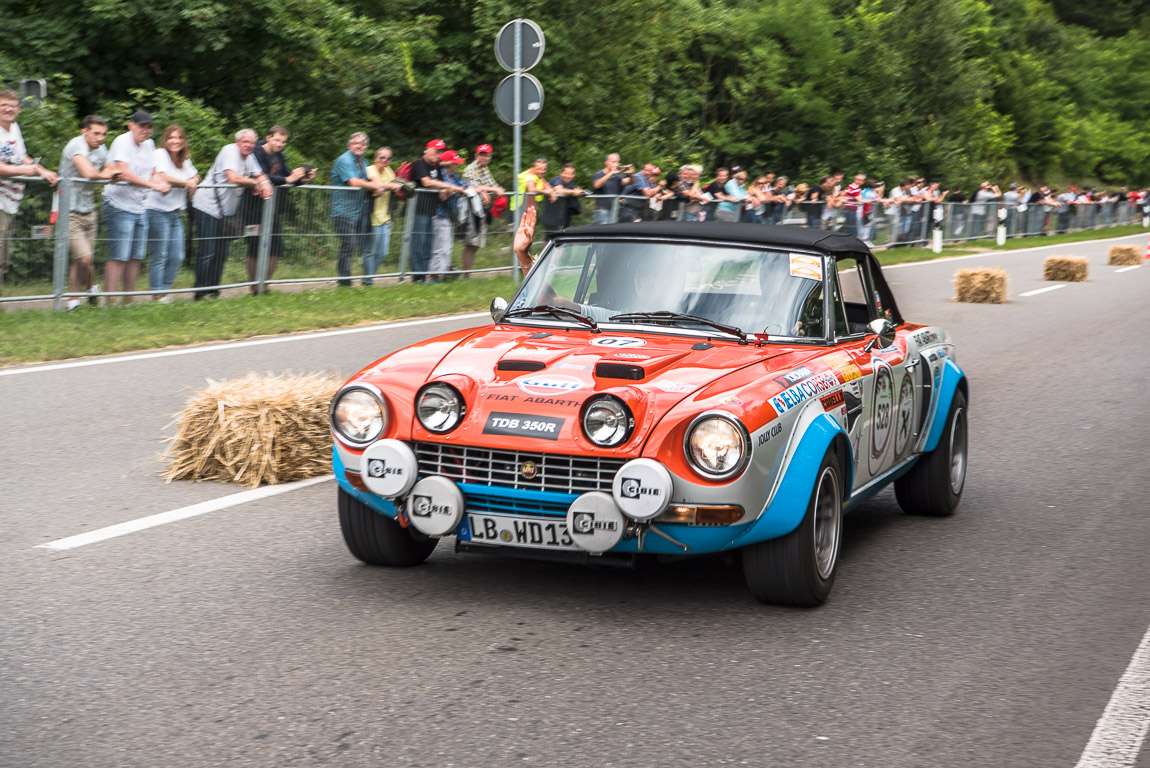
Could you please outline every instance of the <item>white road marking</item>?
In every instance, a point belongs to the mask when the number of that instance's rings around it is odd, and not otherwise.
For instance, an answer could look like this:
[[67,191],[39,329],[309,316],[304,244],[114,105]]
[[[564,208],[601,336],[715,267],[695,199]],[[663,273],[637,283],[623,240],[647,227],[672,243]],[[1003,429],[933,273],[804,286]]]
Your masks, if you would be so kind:
[[31,367],[0,370],[0,377],[42,372],[123,362],[209,352],[280,343],[409,327],[450,321],[471,319],[491,316],[486,311],[378,325],[359,326],[328,331],[304,333],[203,346],[189,347],[128,355],[116,357],[100,357]]
[[1115,273],[1121,273],[1140,268],[1144,265],[1132,265],[1134,266],[1129,266],[1115,270]]
[[1136,764],[1150,724],[1150,629],[1148,629],[1112,696],[1075,768],[1131,768]]
[[234,494],[165,512],[42,544],[35,547],[57,551],[72,549],[192,517],[267,498],[334,479],[334,474],[280,485],[272,485]]
[[1051,291],[1067,287],[1065,283],[1047,287],[1026,292],[1019,294],[1020,297],[1026,297]]

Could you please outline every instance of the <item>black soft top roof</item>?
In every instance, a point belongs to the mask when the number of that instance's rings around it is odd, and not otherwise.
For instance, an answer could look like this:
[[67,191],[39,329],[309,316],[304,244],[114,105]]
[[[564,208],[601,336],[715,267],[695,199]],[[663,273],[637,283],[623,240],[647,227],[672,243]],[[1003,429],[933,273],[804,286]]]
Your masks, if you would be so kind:
[[767,246],[809,248],[834,253],[869,253],[867,246],[859,239],[851,235],[796,226],[776,226],[748,223],[660,221],[586,226],[568,229],[555,235],[558,240],[594,238],[605,236],[622,236],[644,238],[683,238],[738,242]]

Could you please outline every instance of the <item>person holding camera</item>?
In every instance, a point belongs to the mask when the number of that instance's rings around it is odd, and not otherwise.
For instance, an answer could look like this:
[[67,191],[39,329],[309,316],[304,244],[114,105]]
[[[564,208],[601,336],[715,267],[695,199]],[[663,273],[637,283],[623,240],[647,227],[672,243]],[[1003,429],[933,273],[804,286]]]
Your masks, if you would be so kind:
[[613,202],[622,194],[624,186],[630,184],[633,171],[633,165],[620,165],[620,156],[616,153],[612,153],[606,156],[604,168],[593,175],[593,185],[592,194],[596,196],[593,223],[598,224],[604,224],[611,223],[611,214]]
[[[308,164],[302,165],[289,172],[283,151],[290,136],[288,129],[280,124],[269,129],[265,139],[258,142],[253,152],[253,156],[274,187],[281,187],[305,183],[315,179],[315,166]],[[284,249],[284,241],[282,231],[282,221],[286,211],[286,195],[282,190],[276,194],[268,265],[265,280],[271,280]],[[256,282],[257,276],[259,237],[248,238],[247,272],[249,281]],[[260,223],[259,211],[263,207],[256,205],[252,223]],[[258,286],[254,285],[249,288],[251,295],[257,294]]]

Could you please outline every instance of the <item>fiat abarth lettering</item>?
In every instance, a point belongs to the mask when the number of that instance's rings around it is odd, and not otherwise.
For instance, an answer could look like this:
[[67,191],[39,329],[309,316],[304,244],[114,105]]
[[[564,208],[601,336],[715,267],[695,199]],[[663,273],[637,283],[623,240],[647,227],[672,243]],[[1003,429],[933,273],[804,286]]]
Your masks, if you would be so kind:
[[376,360],[349,380],[332,401],[331,416],[341,529],[352,554],[370,565],[409,566],[425,561],[442,538],[452,537],[456,551],[632,563],[643,557],[737,552],[752,596],[765,603],[814,607],[828,598],[836,575],[844,515],[888,485],[907,514],[942,516],[954,513],[962,496],[967,460],[967,379],[955,361],[954,343],[943,329],[904,321],[876,259],[862,242],[848,235],[796,228],[735,224],[662,222],[575,228],[549,241],[511,301],[492,302],[493,324],[432,338]]

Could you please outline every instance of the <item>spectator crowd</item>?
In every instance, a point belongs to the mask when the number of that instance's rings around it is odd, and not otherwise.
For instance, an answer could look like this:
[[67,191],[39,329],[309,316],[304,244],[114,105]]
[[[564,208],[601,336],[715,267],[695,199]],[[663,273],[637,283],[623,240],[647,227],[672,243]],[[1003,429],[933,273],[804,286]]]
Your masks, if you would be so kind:
[[[1146,190],[1032,187],[1010,182],[1005,190],[986,180],[971,192],[922,177],[904,177],[891,187],[860,172],[847,181],[841,171],[799,184],[771,170],[757,175],[740,166],[717,168],[709,179],[700,165],[686,164],[664,175],[658,165],[623,163],[618,153],[609,153],[587,187],[576,183],[577,166],[567,162],[549,179],[547,158],[537,158],[515,181],[516,195],[509,195],[489,168],[495,151],[488,142],[477,146],[471,163],[440,139],[430,140],[418,158],[397,165],[391,148],[381,145],[369,155],[370,136],[356,131],[331,169],[330,217],[337,241],[336,266],[339,286],[352,286],[352,266],[361,259],[361,284],[372,285],[389,250],[395,207],[404,202],[411,217],[410,268],[414,281],[441,282],[455,269],[451,255],[457,237],[463,241],[459,270],[465,276],[486,244],[489,225],[509,209],[533,200],[547,238],[568,227],[589,195],[594,224],[664,220],[802,224],[814,228],[842,230],[870,244],[877,216],[888,218],[893,246],[923,242],[939,207],[952,203],[950,226],[956,237],[981,237],[997,224],[1001,209],[1012,234],[1068,230],[1072,212],[1090,211],[1088,227],[1097,224],[1104,204],[1146,205],[1150,199]],[[230,246],[251,227],[268,226],[271,237],[247,237],[247,276],[255,294],[261,242],[268,244],[265,279],[271,279],[284,252],[285,196],[273,190],[314,182],[317,168],[307,164],[290,169],[283,154],[291,133],[282,124],[269,128],[262,140],[252,129],[242,129],[218,153],[202,178],[188,154],[188,136],[181,125],[167,125],[155,143],[153,117],[144,110],[133,113],[124,131],[107,146],[108,122],[95,114],[83,119],[79,134],[64,146],[56,174],[28,154],[17,120],[21,106],[16,92],[0,89],[0,291],[9,262],[13,220],[23,196],[24,177],[38,176],[54,186],[61,177],[74,184],[68,198],[69,294],[88,294],[91,303],[100,292],[93,260],[97,229],[96,184],[103,182],[102,206],[109,247],[103,282],[109,291],[134,292],[143,262],[148,259],[148,290],[163,303],[185,259],[185,211],[195,232],[193,262],[196,300],[217,296]],[[66,308],[80,307],[83,299],[72,297]]]

